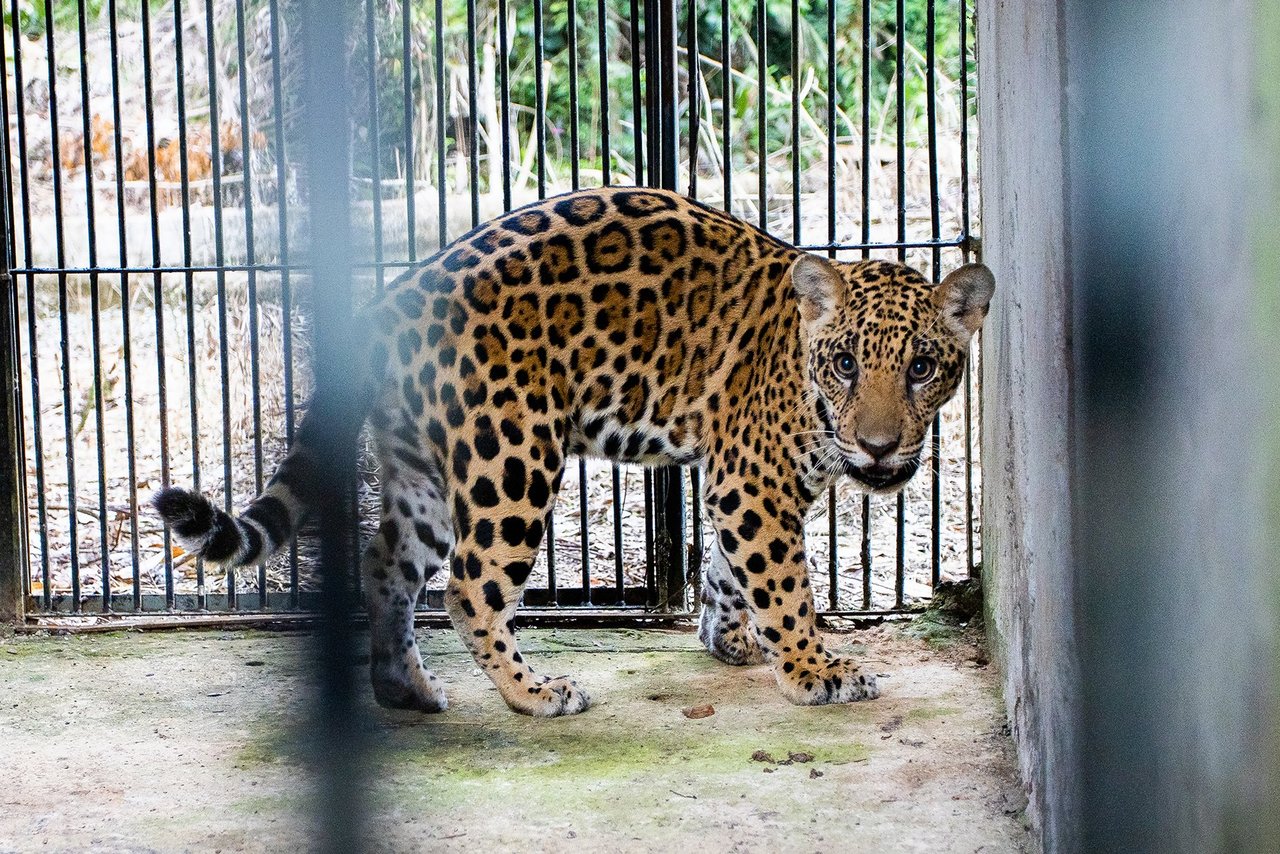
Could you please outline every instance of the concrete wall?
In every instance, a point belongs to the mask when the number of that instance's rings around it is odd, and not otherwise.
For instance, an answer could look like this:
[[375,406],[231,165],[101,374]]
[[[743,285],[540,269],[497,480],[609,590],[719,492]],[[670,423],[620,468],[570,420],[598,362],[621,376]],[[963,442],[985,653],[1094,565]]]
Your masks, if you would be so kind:
[[1066,171],[1065,43],[1057,3],[1052,0],[994,0],[977,6],[982,255],[997,277],[997,292],[983,332],[983,544],[985,585],[992,646],[1004,675],[1006,701],[1033,816],[1043,835],[1070,847],[1078,801],[1074,760],[1076,724],[1073,694],[1078,688],[1071,547],[1069,392],[1071,371],[1070,330],[1071,313]]
[[987,0],[978,4],[983,255],[997,276],[997,297],[983,338],[984,569],[993,639],[1038,835],[1046,851],[1207,852],[1280,850],[1280,614],[1275,567],[1280,542],[1280,118],[1280,14],[1273,0],[1124,0]]

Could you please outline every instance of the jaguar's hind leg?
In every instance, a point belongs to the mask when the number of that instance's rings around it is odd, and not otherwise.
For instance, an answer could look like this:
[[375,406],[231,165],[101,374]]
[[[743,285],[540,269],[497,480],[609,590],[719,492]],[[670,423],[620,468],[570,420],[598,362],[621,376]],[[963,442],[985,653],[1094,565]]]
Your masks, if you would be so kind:
[[513,618],[535,560],[559,484],[562,462],[556,451],[539,455],[543,461],[529,472],[525,459],[514,456],[499,462],[497,479],[475,472],[467,484],[454,484],[457,506],[466,506],[466,514],[455,517],[457,543],[444,603],[453,622],[480,667],[489,675],[507,704],[518,713],[547,717],[577,713],[588,707],[589,696],[568,676],[550,678],[536,675],[517,649]]
[[732,665],[760,664],[765,660],[757,642],[747,602],[732,578],[732,570],[718,540],[715,540],[711,559],[704,574],[701,595],[702,607],[699,620],[699,637],[703,644],[715,658]]
[[452,543],[452,525],[439,485],[423,474],[406,475],[384,467],[383,508],[380,530],[364,556],[362,566],[371,637],[371,681],[376,700],[383,706],[431,712],[443,711],[447,706],[443,687],[437,677],[423,666],[413,627],[413,611],[422,586],[445,565]]

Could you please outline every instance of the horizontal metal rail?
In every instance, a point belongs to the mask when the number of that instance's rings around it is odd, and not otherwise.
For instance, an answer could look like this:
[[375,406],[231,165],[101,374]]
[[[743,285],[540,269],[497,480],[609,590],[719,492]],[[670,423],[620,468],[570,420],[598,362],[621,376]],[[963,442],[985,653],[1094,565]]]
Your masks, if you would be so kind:
[[[306,263],[280,263],[262,262],[252,264],[192,265],[127,266],[123,267],[16,267],[11,272],[14,276],[59,275],[64,276],[115,275],[123,273],[131,275],[150,275],[156,273],[197,273],[258,272],[262,273],[307,272],[312,268]],[[833,251],[893,251],[906,249],[957,248],[966,247],[968,240],[964,235],[947,239],[900,242],[858,243],[825,243],[800,245],[796,248],[814,252]],[[408,269],[418,265],[419,261],[392,261],[376,262],[353,262],[352,267],[357,270]]]

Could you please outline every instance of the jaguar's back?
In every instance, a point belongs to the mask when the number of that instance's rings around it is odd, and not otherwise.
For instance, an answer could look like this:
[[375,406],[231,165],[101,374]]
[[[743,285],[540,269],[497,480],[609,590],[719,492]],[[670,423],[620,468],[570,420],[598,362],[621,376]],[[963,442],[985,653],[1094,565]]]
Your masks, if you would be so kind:
[[488,413],[494,429],[548,416],[555,446],[543,453],[584,453],[637,463],[693,462],[705,451],[706,423],[722,406],[734,367],[751,361],[755,336],[781,314],[778,284],[798,252],[727,215],[668,192],[606,188],[555,198],[523,208],[475,229],[395,283],[370,312],[382,343],[375,351],[374,372],[385,381],[375,423],[384,426],[431,424],[434,416],[448,430],[468,428],[463,412]]
[[[440,684],[421,664],[412,627],[412,607],[425,581],[448,564],[447,609],[466,643],[513,709],[542,716],[585,709],[588,697],[569,678],[537,678],[516,649],[512,617],[532,567],[569,453],[647,464],[705,465],[706,503],[718,534],[704,585],[701,636],[714,655],[732,663],[768,659],[786,695],[800,703],[837,702],[876,696],[875,678],[825,651],[817,635],[803,549],[803,516],[832,477],[847,472],[872,489],[896,489],[913,474],[928,423],[959,381],[969,340],[986,311],[993,284],[985,267],[965,266],[935,287],[910,268],[887,263],[833,264],[798,251],[725,214],[665,191],[611,187],[540,201],[476,228],[389,286],[360,321],[369,340],[359,380],[382,465],[383,522],[362,563],[372,627],[374,692],[384,705],[435,711],[447,705]],[[237,520],[198,496],[175,489],[158,495],[157,506],[182,538],[211,560],[251,564],[288,541],[308,506],[323,498],[307,447],[308,431],[323,427],[307,423],[267,491]]]

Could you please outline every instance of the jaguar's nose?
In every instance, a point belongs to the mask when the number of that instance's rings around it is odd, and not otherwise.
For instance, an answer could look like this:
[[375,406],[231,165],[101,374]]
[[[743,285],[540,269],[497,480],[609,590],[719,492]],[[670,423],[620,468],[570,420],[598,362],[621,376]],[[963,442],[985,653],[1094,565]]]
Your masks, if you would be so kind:
[[880,462],[891,454],[900,446],[900,436],[885,440],[881,437],[868,438],[859,436],[857,440],[860,447],[876,461]]

